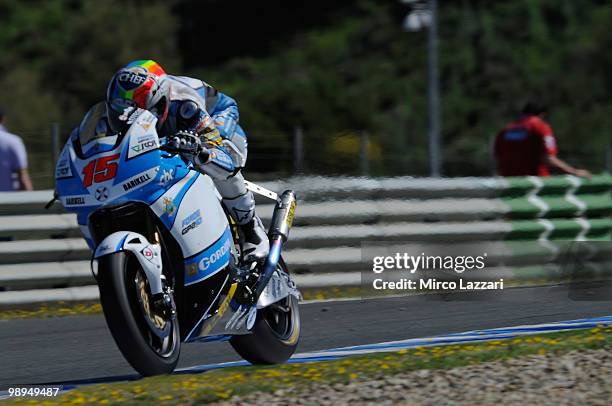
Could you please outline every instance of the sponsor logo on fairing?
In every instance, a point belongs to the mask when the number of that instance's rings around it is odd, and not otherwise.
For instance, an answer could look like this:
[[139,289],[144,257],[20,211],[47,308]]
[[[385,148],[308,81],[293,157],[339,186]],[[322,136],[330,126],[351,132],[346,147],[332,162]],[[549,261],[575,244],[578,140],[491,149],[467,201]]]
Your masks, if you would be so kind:
[[131,149],[136,152],[142,152],[146,150],[154,149],[157,145],[156,141],[152,140],[150,141],[146,141],[138,144],[132,147]]
[[85,204],[85,200],[84,197],[67,197],[66,200],[66,205],[83,205]]
[[68,177],[71,176],[71,172],[69,167],[64,167],[60,168],[57,168],[56,174],[56,178]]
[[145,134],[147,135],[139,136],[136,138],[138,143],[144,142],[147,141],[156,140],[157,138],[157,136],[153,134]]
[[157,137],[153,135],[147,135],[136,138],[137,144],[130,143],[130,148],[128,152],[128,159],[132,158],[150,151],[157,149],[159,146],[159,142]]
[[106,187],[100,187],[102,188],[97,188],[95,192],[95,196],[96,200],[101,201],[106,201],[109,195],[108,190]]
[[212,266],[219,261],[223,261],[227,260],[228,254],[231,246],[232,240],[228,238],[223,245],[211,254],[201,259],[198,264],[198,268],[202,271],[206,271]]
[[173,200],[175,198],[164,197],[163,199],[164,211],[168,216],[172,216],[176,209],[176,206]]
[[124,191],[128,191],[150,180],[151,178],[148,173],[145,173],[145,174],[138,177],[127,182],[122,185]]
[[228,227],[216,242],[198,254],[185,260],[185,285],[190,285],[203,280],[213,275],[228,265],[232,254],[233,238],[229,227]]
[[147,246],[141,252],[146,259],[151,262],[153,261],[154,257],[154,252],[151,248]]
[[202,222],[202,218],[200,212],[200,210],[198,209],[187,217],[182,221],[182,229],[181,234],[184,235],[190,231],[191,230],[199,226]]
[[62,178],[71,177],[72,173],[68,159],[63,159],[58,162],[56,169],[56,175],[55,173],[56,178]]
[[164,169],[162,174],[159,180],[159,184],[160,186],[164,186],[169,183],[174,179],[174,169]]

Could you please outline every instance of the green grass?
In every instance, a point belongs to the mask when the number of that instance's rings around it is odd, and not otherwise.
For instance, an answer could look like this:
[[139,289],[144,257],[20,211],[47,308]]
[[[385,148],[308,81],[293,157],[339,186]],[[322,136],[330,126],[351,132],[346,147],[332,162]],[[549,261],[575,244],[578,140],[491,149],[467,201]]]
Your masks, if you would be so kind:
[[0,309],[0,320],[6,320],[30,318],[42,318],[63,316],[101,314],[102,312],[101,305],[96,301],[74,302],[61,302],[44,303],[26,308],[10,308]]
[[[59,302],[45,303],[25,308],[0,308],[0,320],[6,320],[30,318],[41,318],[65,316],[83,315],[102,314],[102,309],[98,301],[86,301],[82,302]],[[328,287],[324,288],[318,288],[302,289],[301,291],[305,300],[316,300],[336,298],[361,297],[362,291],[360,287]]]
[[[92,385],[68,392],[54,401],[65,405],[116,404],[146,405],[161,401],[173,405],[194,405],[226,399],[234,395],[241,395],[257,391],[271,392],[277,390],[323,383],[328,384],[367,380],[381,376],[423,369],[444,369],[533,354],[562,353],[574,350],[602,348],[612,348],[612,328],[604,326],[592,329],[524,337],[507,340],[498,340],[474,344],[422,347],[390,353],[351,357],[334,361],[315,362],[303,364],[288,364],[265,367],[239,367],[216,370],[200,374],[185,374],[147,378],[134,382]],[[15,404],[44,404],[45,399],[14,399]]]

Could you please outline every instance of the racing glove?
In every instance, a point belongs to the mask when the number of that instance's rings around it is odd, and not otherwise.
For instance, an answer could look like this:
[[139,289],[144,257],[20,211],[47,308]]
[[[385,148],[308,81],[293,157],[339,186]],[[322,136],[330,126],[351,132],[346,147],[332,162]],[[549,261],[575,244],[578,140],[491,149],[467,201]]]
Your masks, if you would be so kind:
[[199,134],[188,131],[181,131],[177,132],[170,142],[173,147],[180,150],[182,156],[193,163],[197,169],[209,175],[214,179],[227,179],[235,175],[240,168],[236,166],[231,156],[225,149],[223,141],[217,129],[213,127],[210,131]]
[[180,151],[181,156],[185,159],[192,162],[198,166],[205,164],[210,160],[210,154],[207,148],[203,144],[201,138],[195,133],[191,131],[179,131],[173,136],[169,142],[170,146]]

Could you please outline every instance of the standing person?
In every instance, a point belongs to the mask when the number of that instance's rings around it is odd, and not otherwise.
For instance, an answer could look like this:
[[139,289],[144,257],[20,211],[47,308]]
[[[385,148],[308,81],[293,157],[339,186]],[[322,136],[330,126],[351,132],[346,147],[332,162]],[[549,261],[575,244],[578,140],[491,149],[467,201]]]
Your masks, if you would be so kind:
[[[3,124],[4,114],[0,108],[0,191],[33,190],[31,180],[27,168],[27,156],[25,147],[23,141],[19,136],[9,133]],[[17,174],[17,182],[15,181],[14,174]]]
[[557,154],[557,143],[551,127],[544,119],[547,110],[545,106],[534,102],[528,102],[523,108],[521,117],[507,125],[495,138],[494,152],[497,162],[498,174],[502,176],[550,176],[550,167],[555,168],[565,173],[581,177],[591,178],[590,171],[575,168],[559,158]]

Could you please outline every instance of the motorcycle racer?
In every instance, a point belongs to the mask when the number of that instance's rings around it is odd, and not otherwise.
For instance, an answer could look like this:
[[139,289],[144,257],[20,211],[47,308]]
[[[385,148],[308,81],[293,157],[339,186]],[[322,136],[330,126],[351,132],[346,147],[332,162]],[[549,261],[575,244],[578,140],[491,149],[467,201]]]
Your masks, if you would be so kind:
[[169,75],[153,60],[138,60],[130,63],[114,74],[108,85],[106,97],[107,118],[110,128],[115,132],[120,132],[128,124],[130,111],[140,108],[148,110],[158,118],[157,125],[159,137],[166,137],[170,143],[200,144],[206,148],[206,153],[188,157],[196,169],[210,176],[223,199],[224,204],[239,227],[243,238],[242,247],[243,259],[251,261],[261,261],[267,256],[269,249],[268,237],[261,221],[255,213],[255,202],[252,192],[247,190],[241,170],[245,166],[248,146],[246,134],[238,123],[239,115],[236,101],[203,81],[189,77]]

